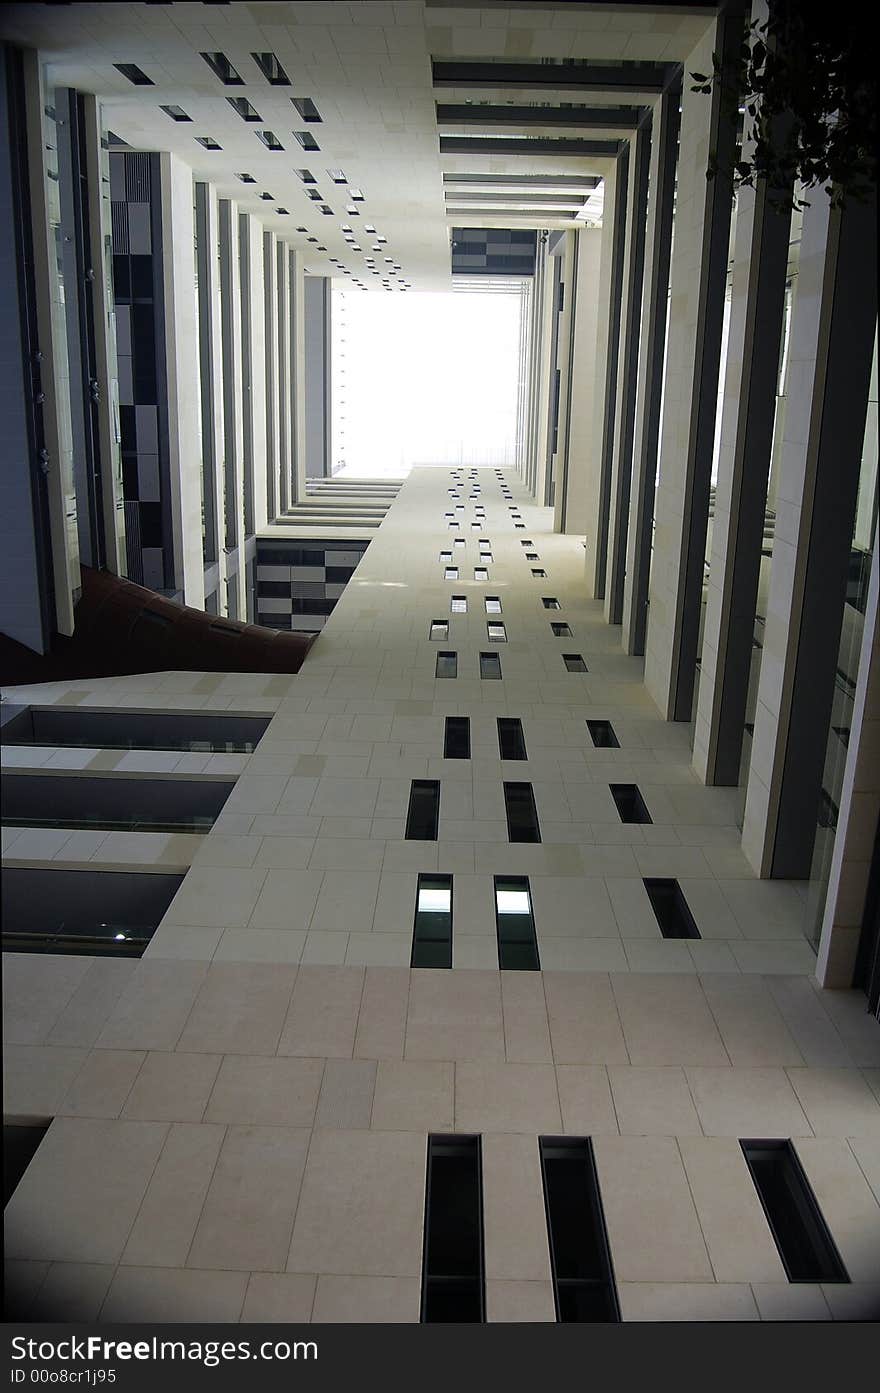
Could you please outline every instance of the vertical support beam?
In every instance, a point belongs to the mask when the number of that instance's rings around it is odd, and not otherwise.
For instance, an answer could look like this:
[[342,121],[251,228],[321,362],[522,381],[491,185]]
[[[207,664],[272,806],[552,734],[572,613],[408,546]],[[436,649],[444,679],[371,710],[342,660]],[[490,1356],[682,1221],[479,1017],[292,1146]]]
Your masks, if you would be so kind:
[[279,514],[285,514],[293,500],[291,470],[291,397],[289,313],[290,305],[290,277],[287,245],[279,240],[276,244],[276,347],[278,406]]
[[165,365],[167,388],[167,424],[174,587],[182,593],[184,603],[203,610],[205,601],[200,482],[198,464],[202,450],[198,403],[199,331],[195,286],[195,235],[192,172],[177,156],[165,152],[160,157]]
[[559,315],[556,364],[558,372],[558,411],[555,435],[555,449],[552,455],[552,473],[554,517],[554,530],[559,531],[562,511],[564,505],[572,399],[572,365],[573,333],[577,304],[578,239],[575,231],[566,231],[564,256],[562,262],[562,309]]
[[553,464],[557,441],[560,410],[561,376],[559,368],[560,339],[562,324],[561,300],[564,304],[565,291],[564,282],[564,260],[562,250],[558,243],[551,254],[552,270],[549,277],[549,293],[551,302],[546,431],[540,444],[539,471],[543,465],[542,484],[536,495],[544,506],[550,506],[553,490]]
[[544,498],[548,453],[547,447],[552,395],[555,305],[554,294],[554,277],[557,259],[549,256],[547,250],[547,234],[542,234],[538,257],[539,279],[533,305],[533,333],[537,336],[534,343],[532,359],[532,414],[529,477],[531,491],[536,500]]
[[778,496],[768,607],[743,829],[743,849],[758,875],[801,879],[809,874],[834,690],[860,472],[877,313],[876,202],[848,202],[845,208],[831,209],[824,192],[818,192],[804,213],[797,295],[793,310],[790,384]]
[[74,628],[74,604],[82,589],[78,545],[63,287],[59,270],[61,233],[56,140],[44,90],[39,56],[35,50],[22,50],[22,64],[27,142],[37,340],[40,355],[39,378],[43,432],[42,457],[46,479],[50,525],[56,632],[71,636]]
[[622,335],[619,354],[605,596],[605,618],[609,624],[621,624],[623,615],[625,567],[630,505],[642,303],[649,165],[652,135],[650,116],[637,131],[630,145],[630,160],[624,280],[621,309]]
[[[715,84],[710,98],[691,91],[686,81],[682,97],[681,146],[673,255],[660,474],[656,503],[655,549],[650,582],[651,620],[647,634],[645,674],[646,687],[666,719],[689,721],[692,714],[702,603],[702,593],[732,201],[730,173],[706,179],[710,151],[716,153],[720,169],[732,170],[736,138],[736,105],[728,76],[722,84]],[[732,0],[685,62],[685,72],[712,71],[712,53],[717,52],[727,75],[733,72],[743,33],[743,12],[740,0]]]
[[588,550],[595,549],[597,476],[594,468],[591,448],[594,429],[594,389],[596,372],[598,308],[596,289],[600,270],[601,230],[584,226],[576,232],[578,248],[575,304],[571,333],[571,387],[562,494],[557,513],[559,531],[585,536]]
[[666,338],[670,265],[681,93],[680,80],[665,92],[654,108],[646,234],[647,254],[645,263],[633,449],[633,464],[622,621],[622,643],[626,654],[644,655],[647,628],[649,583]]
[[305,348],[304,273],[301,253],[289,250],[289,370],[291,390],[291,423],[290,446],[293,499],[298,502],[306,497],[306,433]]
[[254,504],[253,500],[254,460],[253,386],[252,377],[254,362],[254,339],[251,297],[252,275],[251,219],[248,214],[239,211],[237,221],[240,312],[242,447],[241,466],[243,502],[243,539],[254,536]]
[[223,492],[220,475],[223,452],[222,394],[220,384],[219,332],[217,322],[219,291],[217,267],[217,218],[216,201],[208,184],[197,181],[195,188],[196,250],[198,297],[198,355],[200,379],[202,492],[205,513],[204,560],[206,565],[217,562],[220,552],[223,509]]
[[604,600],[608,550],[608,533],[610,514],[614,439],[616,418],[618,363],[630,155],[628,144],[617,157],[613,192],[607,189],[603,219],[610,218],[610,273],[607,334],[605,349],[606,365],[604,375],[604,410],[601,414],[601,438],[596,546],[593,580],[593,597]]
[[265,386],[266,454],[265,489],[266,511],[265,522],[273,521],[278,515],[280,504],[278,392],[277,294],[276,290],[277,256],[274,234],[268,230],[263,230],[263,292]]
[[754,188],[741,188],[738,198],[728,351],[706,614],[694,739],[694,768],[708,785],[738,785],[749,688],[780,354],[791,219],[785,205],[791,190],[780,198],[760,179]]
[[330,278],[321,276],[308,276],[304,278],[305,396],[305,412],[306,474],[308,478],[325,478],[331,475],[330,433],[330,371],[331,365]]
[[251,531],[257,533],[267,524],[267,481],[266,462],[268,450],[267,443],[267,376],[264,278],[265,272],[263,231],[256,219],[249,217],[249,249],[248,262],[251,344],[249,375],[250,379],[251,446]]
[[217,207],[220,239],[221,323],[223,386],[225,507],[224,530],[227,559],[228,593],[234,589],[237,599],[230,597],[230,617],[245,617],[243,544],[244,539],[242,474],[243,428],[241,407],[242,397],[242,373],[240,327],[240,288],[238,254],[238,225],[235,207],[231,200],[221,198]]

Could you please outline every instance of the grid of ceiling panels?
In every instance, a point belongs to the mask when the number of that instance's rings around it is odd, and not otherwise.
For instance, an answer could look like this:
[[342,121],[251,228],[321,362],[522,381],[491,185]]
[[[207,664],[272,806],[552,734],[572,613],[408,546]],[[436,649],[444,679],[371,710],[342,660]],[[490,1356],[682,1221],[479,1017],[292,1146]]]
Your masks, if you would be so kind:
[[[603,179],[618,148],[675,64],[683,62],[713,17],[707,9],[509,4],[442,6],[365,0],[302,3],[6,5],[3,24],[8,39],[38,47],[49,63],[50,81],[99,95],[109,129],[136,150],[171,150],[218,190],[303,251],[305,270],[375,287],[409,284],[426,289],[450,288],[449,229],[455,225],[561,228],[571,223],[573,210],[547,199],[529,208],[539,190],[532,185],[514,207],[491,200],[449,200],[446,194],[489,193],[492,189],[444,182],[444,175]],[[512,123],[499,118],[493,107],[516,111]],[[470,105],[473,121],[451,110]]]

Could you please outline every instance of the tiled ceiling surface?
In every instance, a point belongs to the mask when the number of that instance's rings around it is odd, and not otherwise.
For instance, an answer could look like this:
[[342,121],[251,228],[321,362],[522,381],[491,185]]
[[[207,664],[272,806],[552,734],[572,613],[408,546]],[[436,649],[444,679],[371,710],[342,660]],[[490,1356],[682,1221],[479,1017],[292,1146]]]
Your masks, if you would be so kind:
[[[311,3],[13,4],[2,6],[1,36],[39,48],[49,64],[50,81],[99,95],[108,128],[134,148],[172,151],[217,189],[304,250],[307,272],[343,276],[341,268],[375,286],[365,258],[391,256],[400,280],[422,290],[450,288],[449,228],[455,225],[565,227],[575,212],[545,199],[536,208],[494,207],[491,198],[449,218],[443,175],[485,174],[489,181],[469,184],[470,192],[492,191],[499,176],[602,177],[609,167],[609,155],[441,152],[439,135],[523,135],[610,141],[627,137],[626,127],[565,125],[560,111],[549,126],[483,124],[479,103],[638,107],[653,98],[649,91],[434,86],[431,60],[592,60],[598,63],[682,62],[711,21],[714,9],[689,6],[603,6],[574,3],[438,6],[418,0]],[[274,53],[290,80],[290,86],[271,85],[251,55]],[[227,87],[200,54],[224,54],[244,83]],[[474,121],[437,122],[437,102],[474,105]],[[114,65],[137,64],[154,85],[134,86]],[[305,121],[291,102],[293,97],[313,100],[321,121]],[[243,120],[229,98],[245,98],[260,120]],[[283,149],[269,150],[256,132],[273,131]],[[292,132],[312,135],[320,149],[303,150]],[[174,121],[161,107],[180,107],[191,121]],[[358,249],[345,242],[344,224],[352,227]],[[308,169],[316,182],[305,184],[295,171]],[[346,183],[333,183],[330,170],[343,170]],[[198,140],[207,136],[221,148],[205,149]],[[363,191],[363,201],[352,202],[349,187]],[[242,184],[240,173],[251,174],[255,183]]]

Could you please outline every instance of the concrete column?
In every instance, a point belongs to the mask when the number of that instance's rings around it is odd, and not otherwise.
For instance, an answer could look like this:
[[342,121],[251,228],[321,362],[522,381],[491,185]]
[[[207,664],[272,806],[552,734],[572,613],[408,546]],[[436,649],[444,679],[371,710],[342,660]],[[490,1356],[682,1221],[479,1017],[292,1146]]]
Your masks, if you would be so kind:
[[265,522],[273,521],[278,514],[280,494],[279,457],[277,326],[277,294],[276,289],[277,255],[275,234],[265,229],[262,234],[263,246],[263,314],[264,336],[266,451],[265,485]]
[[293,500],[291,465],[292,387],[290,371],[290,334],[289,330],[290,292],[290,270],[287,244],[277,240],[275,282],[276,304],[276,352],[278,401],[277,412],[278,426],[279,514],[285,514]]
[[578,244],[575,231],[568,231],[564,234],[565,240],[562,262],[562,307],[558,321],[556,352],[556,368],[558,372],[558,410],[555,435],[555,447],[551,456],[554,516],[554,530],[560,530],[561,514],[563,504],[571,401],[572,332],[575,319],[577,295]]
[[331,366],[330,281],[328,277],[308,276],[304,278],[305,396],[305,425],[306,473],[308,478],[325,478],[331,475],[330,427],[331,423]]
[[[608,532],[610,516],[614,438],[615,434],[625,239],[630,162],[629,149],[626,145],[617,159],[613,189],[606,184],[603,218],[603,225],[608,222],[608,272],[607,333],[605,337],[605,364],[602,376],[603,394],[596,393],[597,423],[600,434],[598,443],[598,498],[596,544],[592,569],[592,593],[594,598],[604,599],[608,551]],[[588,553],[586,571],[590,574],[590,558]]]
[[809,874],[834,688],[862,456],[877,310],[875,203],[848,202],[845,209],[831,209],[823,191],[815,191],[804,214],[797,293],[793,310],[789,386],[767,615],[743,828],[743,850],[759,875],[798,879]]
[[291,383],[291,470],[294,500],[298,501],[306,497],[306,429],[305,350],[304,273],[301,253],[289,250],[289,372]]
[[[244,523],[243,512],[243,445],[241,316],[237,210],[231,200],[220,198],[218,205],[218,222],[220,239],[221,335],[223,380],[224,466],[226,501],[224,525],[228,572],[236,575],[238,596],[236,614],[243,618],[245,614],[245,602],[243,564]],[[237,565],[234,571],[227,556],[236,552]]]
[[250,474],[252,532],[259,532],[267,524],[267,373],[264,275],[265,271],[263,229],[254,218],[248,217],[248,276],[250,311],[250,354],[249,358],[251,447]]
[[538,368],[537,387],[537,411],[535,423],[535,461],[534,496],[540,505],[547,506],[551,494],[554,427],[556,408],[556,389],[557,345],[559,330],[558,289],[562,272],[561,254],[550,254],[549,249],[545,260],[542,290],[543,304],[541,358]]
[[601,230],[597,228],[581,228],[576,234],[578,250],[574,313],[571,329],[571,381],[564,468],[561,493],[557,498],[558,531],[586,536],[588,549],[595,549],[597,513],[596,505],[597,479],[591,452],[595,403],[594,392],[596,373],[598,306],[596,290],[600,270]]
[[198,182],[195,186],[195,201],[197,236],[199,355],[201,400],[201,458],[205,512],[205,564],[217,563],[222,552],[223,518],[223,483],[221,475],[224,448],[223,442],[222,378],[220,349],[217,202],[210,185]]
[[763,179],[753,188],[741,188],[738,197],[730,320],[710,569],[692,762],[706,784],[738,785],[747,706],[777,387],[789,245],[790,215]]
[[[706,177],[710,151],[716,152],[721,169],[731,169],[736,139],[736,109],[730,95],[715,87],[710,97],[692,91],[689,80],[683,85],[679,170],[672,259],[668,341],[665,371],[662,438],[653,558],[650,581],[650,614],[645,653],[645,684],[666,719],[691,720],[702,604],[702,592],[732,200],[730,176]],[[734,63],[742,37],[742,6],[732,2],[685,61],[684,72],[711,72],[713,51],[726,63]]]
[[177,157],[166,152],[160,158],[163,257],[162,262],[165,316],[165,346],[168,399],[168,443],[175,588],[183,593],[184,603],[203,610],[205,601],[200,482],[201,434],[199,415],[199,330],[195,284],[194,218],[192,170]]
[[649,164],[652,139],[651,125],[649,119],[635,134],[630,144],[629,178],[621,308],[621,329],[618,362],[605,592],[605,615],[607,623],[620,624],[623,616],[625,567],[630,503],[641,322]]

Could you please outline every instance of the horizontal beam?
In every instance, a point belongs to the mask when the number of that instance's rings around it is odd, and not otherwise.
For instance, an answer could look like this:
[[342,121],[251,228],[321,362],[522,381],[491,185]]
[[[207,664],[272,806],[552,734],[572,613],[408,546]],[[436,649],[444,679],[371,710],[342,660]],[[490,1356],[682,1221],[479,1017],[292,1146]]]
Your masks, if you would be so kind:
[[661,94],[680,67],[676,64],[659,64],[638,62],[603,65],[588,63],[488,63],[480,61],[453,61],[435,60],[432,65],[433,86],[497,88],[525,87],[555,90],[600,91],[635,91]]
[[510,124],[524,125],[607,128],[629,130],[636,130],[646,110],[641,106],[622,106],[564,107],[536,105],[494,105],[463,103],[436,103],[436,115],[438,123],[457,123],[479,125]]
[[439,145],[441,153],[498,154],[522,155],[589,156],[615,159],[622,145],[619,141],[597,141],[575,138],[506,139],[494,137],[472,137],[440,136]]

